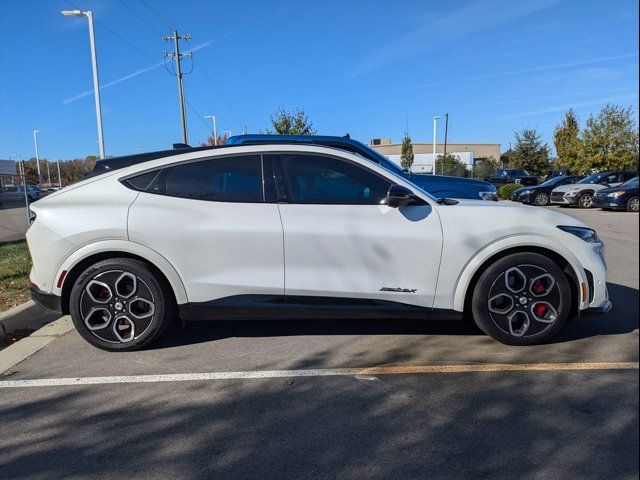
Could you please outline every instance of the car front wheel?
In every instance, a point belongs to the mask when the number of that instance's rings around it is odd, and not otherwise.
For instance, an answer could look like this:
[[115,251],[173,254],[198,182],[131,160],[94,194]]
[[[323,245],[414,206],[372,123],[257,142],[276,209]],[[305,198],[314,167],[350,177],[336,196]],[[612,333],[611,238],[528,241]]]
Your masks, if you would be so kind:
[[630,199],[629,200],[627,204],[627,210],[631,212],[639,212],[639,207],[640,209],[639,203],[639,199],[638,197],[634,197]]
[[168,326],[173,316],[174,310],[170,289],[165,280],[155,273],[149,265],[141,261],[127,258],[115,258],[98,262],[83,272],[77,280],[71,292],[70,301],[70,311],[75,327],[82,337],[94,346],[107,351],[130,351],[139,349],[157,339]]
[[579,208],[591,208],[593,204],[592,195],[593,194],[587,193],[583,193],[578,199],[578,204]]
[[563,326],[571,311],[571,292],[568,279],[556,263],[542,255],[535,253],[517,253],[506,256],[488,267],[480,276],[472,297],[472,314],[480,329],[493,338],[507,345],[530,345],[542,343],[555,335]]
[[548,206],[550,203],[550,198],[548,194],[546,193],[541,193],[537,194],[534,200],[535,205],[540,206]]

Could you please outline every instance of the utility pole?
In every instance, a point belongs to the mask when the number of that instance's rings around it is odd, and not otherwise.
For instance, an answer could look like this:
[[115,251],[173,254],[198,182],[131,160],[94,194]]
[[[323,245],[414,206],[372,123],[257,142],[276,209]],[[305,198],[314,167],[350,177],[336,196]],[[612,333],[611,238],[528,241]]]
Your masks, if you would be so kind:
[[216,123],[216,119],[215,115],[205,115],[204,117],[205,119],[208,118],[212,119],[213,123],[213,129],[214,145],[218,146],[218,141]]
[[437,127],[437,120],[441,117],[437,116],[434,116],[433,119],[433,163],[432,174],[435,175],[437,174],[436,169],[436,149]]
[[191,53],[180,54],[179,40],[187,40],[191,39],[191,34],[179,35],[177,30],[174,29],[172,35],[164,37],[165,41],[173,41],[174,45],[174,53],[169,53],[165,52],[164,57],[174,59],[176,63],[176,76],[178,80],[178,89],[179,95],[182,130],[182,138],[184,144],[188,144],[187,124],[185,103],[183,83],[183,75],[181,67],[181,60],[185,57],[192,57]]
[[35,152],[37,168],[38,180],[38,184],[41,191],[42,189],[42,182],[39,155],[37,136],[40,133],[42,133],[42,130],[34,130],[33,133],[34,138]]
[[48,160],[46,160],[47,170],[48,184],[48,188],[52,187],[51,186],[51,180],[50,169],[50,165]]

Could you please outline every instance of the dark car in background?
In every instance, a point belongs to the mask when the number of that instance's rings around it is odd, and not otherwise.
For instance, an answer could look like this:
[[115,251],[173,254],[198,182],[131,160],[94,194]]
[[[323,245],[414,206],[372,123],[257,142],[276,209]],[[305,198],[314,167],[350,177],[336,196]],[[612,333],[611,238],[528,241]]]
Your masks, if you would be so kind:
[[637,176],[618,186],[599,190],[593,197],[593,206],[601,208],[605,210],[624,210],[632,212],[639,212],[639,180]]
[[584,177],[575,175],[571,175],[567,176],[557,176],[553,177],[539,185],[521,188],[514,191],[511,197],[511,201],[516,201],[527,204],[531,204],[541,206],[548,206],[551,202],[551,191],[558,186],[572,184],[579,181]]
[[487,180],[496,186],[500,186],[508,184],[521,184],[525,186],[530,186],[537,185],[539,181],[539,177],[531,175],[524,169],[500,169]]
[[255,145],[281,143],[288,144],[322,145],[348,151],[378,164],[384,168],[406,179],[437,198],[477,199],[497,201],[496,187],[487,181],[459,177],[412,173],[403,169],[383,155],[361,143],[348,137],[308,135],[267,135],[251,134],[230,137],[227,142],[228,145]]

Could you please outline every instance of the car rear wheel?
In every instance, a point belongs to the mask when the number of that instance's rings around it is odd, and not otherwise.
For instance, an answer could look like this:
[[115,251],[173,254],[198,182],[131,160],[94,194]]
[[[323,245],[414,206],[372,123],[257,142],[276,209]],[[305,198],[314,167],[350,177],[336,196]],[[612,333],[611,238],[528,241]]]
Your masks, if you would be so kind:
[[548,194],[543,192],[537,194],[534,200],[535,205],[540,206],[548,206],[550,203],[550,198]]
[[155,273],[149,265],[141,261],[127,258],[116,258],[98,262],[90,267],[80,275],[71,292],[70,301],[70,311],[75,327],[83,338],[96,347],[109,351],[130,351],[139,349],[157,339],[169,325],[174,313],[173,300],[165,280]]
[[542,255],[534,253],[515,253],[507,256],[497,261],[484,271],[478,281],[472,297],[472,314],[480,329],[493,338],[507,345],[531,345],[541,343],[551,338],[562,328],[571,311],[571,292],[568,279],[556,263]]
[[639,202],[639,198],[637,197],[632,197],[627,203],[627,211],[634,212],[639,212],[639,206],[640,208]]
[[578,204],[579,208],[591,208],[593,205],[592,194],[590,193],[583,193],[578,199]]

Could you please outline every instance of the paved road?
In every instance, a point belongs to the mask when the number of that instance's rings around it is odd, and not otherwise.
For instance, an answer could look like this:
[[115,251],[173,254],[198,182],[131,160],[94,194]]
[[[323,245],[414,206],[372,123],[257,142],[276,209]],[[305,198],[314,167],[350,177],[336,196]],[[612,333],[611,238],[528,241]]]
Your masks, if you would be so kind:
[[[0,389],[0,478],[380,478],[466,478],[470,477],[531,478],[638,478],[638,370],[603,369],[399,374],[385,375],[364,372],[356,375],[252,378]],[[175,329],[151,350],[113,355],[91,348],[72,331],[15,367],[11,380],[182,374],[205,372],[244,372],[408,365],[531,364],[569,363],[589,366],[597,362],[638,362],[638,214],[569,210],[599,231],[607,244],[610,290],[616,308],[607,316],[575,321],[552,344],[525,348],[505,347],[482,335],[472,325],[411,322],[271,322],[231,323]]]
[[6,208],[0,205],[0,243],[22,239],[23,239],[28,226],[25,207],[16,207]]

